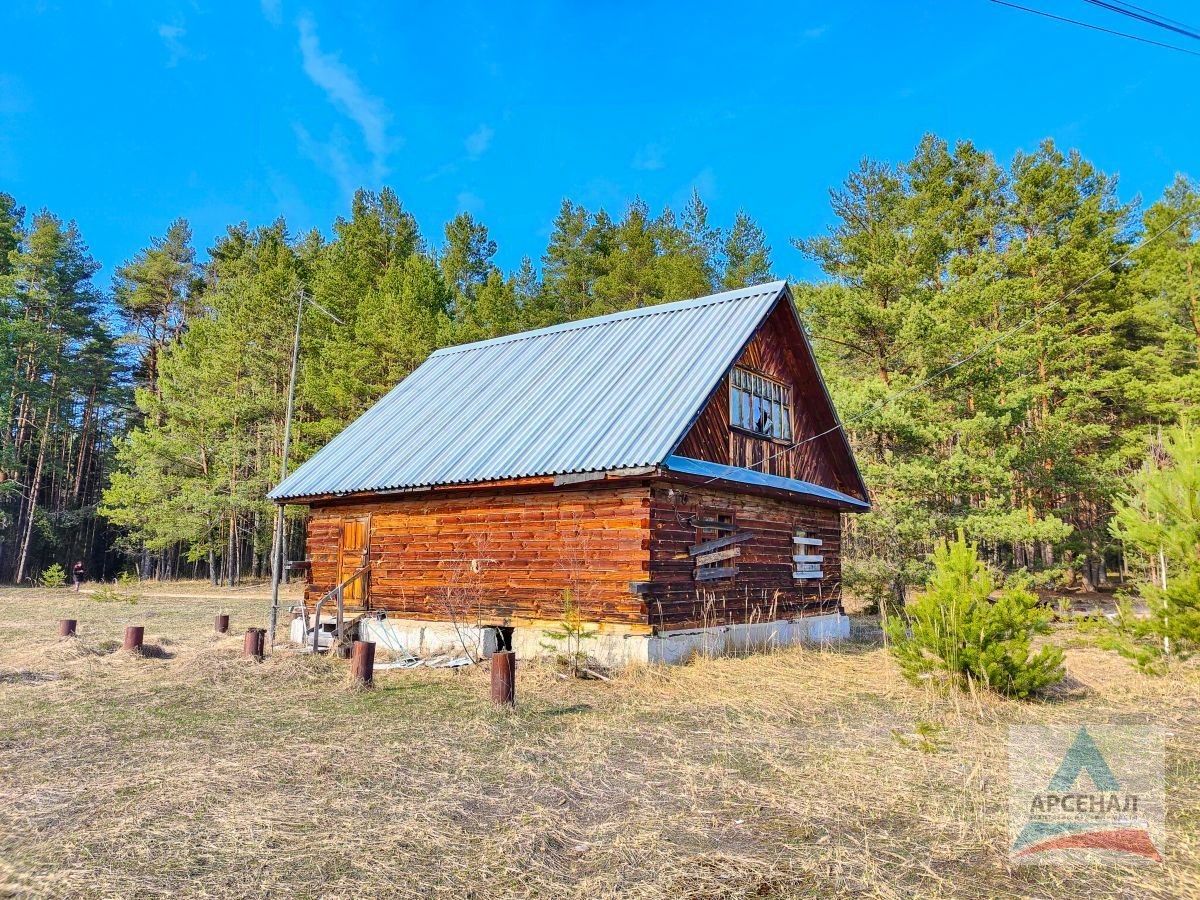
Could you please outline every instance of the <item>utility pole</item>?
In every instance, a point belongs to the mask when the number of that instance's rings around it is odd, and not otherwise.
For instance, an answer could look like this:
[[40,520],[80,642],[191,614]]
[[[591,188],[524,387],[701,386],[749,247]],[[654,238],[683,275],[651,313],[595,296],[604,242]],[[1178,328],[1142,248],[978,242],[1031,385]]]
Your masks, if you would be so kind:
[[[318,304],[301,288],[297,293],[297,316],[295,325],[281,459],[280,484],[287,477],[291,432],[299,358],[301,329],[304,307],[306,301],[340,325],[344,324],[339,318]],[[269,648],[273,648],[278,619],[280,586],[284,561],[285,504],[281,501],[276,503],[276,513],[273,532],[272,551],[272,596],[268,619],[267,638]]]

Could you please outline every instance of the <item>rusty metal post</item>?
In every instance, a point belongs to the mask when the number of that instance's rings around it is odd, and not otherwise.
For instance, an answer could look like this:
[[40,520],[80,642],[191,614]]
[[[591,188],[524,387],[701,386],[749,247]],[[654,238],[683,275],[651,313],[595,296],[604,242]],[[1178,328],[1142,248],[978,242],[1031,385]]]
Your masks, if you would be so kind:
[[373,668],[375,652],[375,642],[355,640],[352,645],[351,666],[351,677],[354,682],[365,687],[370,687],[373,683]]
[[141,651],[144,638],[144,626],[127,626],[124,635],[123,649],[129,651]]
[[215,623],[214,627],[217,634],[225,634],[229,632],[230,618],[228,614],[218,614],[215,618]]
[[245,633],[243,648],[243,655],[261,661],[264,657],[265,629],[257,628],[249,628]]
[[70,637],[75,636],[76,632],[77,622],[75,619],[60,619],[58,623],[58,633],[60,637]]
[[496,651],[491,658],[491,685],[490,694],[492,702],[503,705],[515,706],[515,681],[516,659],[514,650]]

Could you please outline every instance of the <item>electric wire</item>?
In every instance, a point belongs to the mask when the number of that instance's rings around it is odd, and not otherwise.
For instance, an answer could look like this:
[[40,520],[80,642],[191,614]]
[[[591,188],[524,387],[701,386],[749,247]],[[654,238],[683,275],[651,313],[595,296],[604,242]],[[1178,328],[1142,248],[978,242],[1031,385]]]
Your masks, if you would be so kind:
[[1103,9],[1195,39],[1200,40],[1200,33],[1181,23],[1168,19],[1143,8],[1121,3],[1111,3],[1106,0],[1085,0],[1083,1]]
[[1173,50],[1186,54],[1200,57],[1200,53],[1186,48],[1107,28],[1086,22],[1061,16],[1004,0],[988,0],[992,3],[1058,21],[1121,37],[1162,48]]
[[[1141,250],[1171,231],[1183,221],[1200,215],[1200,211],[1182,213],[1161,229],[1147,237],[1117,258],[1093,273],[1058,299],[1037,310],[1016,325],[932,374],[917,382],[893,393],[845,421],[854,423],[878,412],[898,400],[926,386],[997,346],[1009,338],[1019,333],[1052,310],[1064,304],[1098,278],[1130,259]],[[816,434],[782,447],[760,461],[762,465],[801,446],[840,430],[846,431],[846,422],[838,421],[835,425]],[[720,480],[721,476],[714,476],[702,482],[702,486]]]

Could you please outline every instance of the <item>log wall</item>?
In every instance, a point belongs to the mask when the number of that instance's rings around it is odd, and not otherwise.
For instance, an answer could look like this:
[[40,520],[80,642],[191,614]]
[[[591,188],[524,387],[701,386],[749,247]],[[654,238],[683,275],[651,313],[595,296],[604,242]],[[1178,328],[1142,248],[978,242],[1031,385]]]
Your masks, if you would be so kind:
[[[310,605],[339,581],[343,520],[368,519],[368,557],[373,565],[366,605],[405,618],[494,624],[555,621],[562,616],[564,592],[570,591],[587,621],[666,629],[758,621],[834,612],[840,604],[840,514],[835,510],[726,490],[645,481],[621,486],[485,492],[401,499],[341,501],[312,507],[307,528],[309,571],[306,598]],[[737,544],[738,555],[720,564],[739,569],[734,578],[697,582],[690,548],[718,534],[695,523],[730,516],[736,532],[752,532],[752,537]],[[799,527],[822,540],[823,576],[820,580],[793,579],[794,532]],[[631,585],[644,585],[640,596]]]
[[556,620],[561,617],[565,591],[571,591],[585,620],[646,625],[645,602],[630,591],[630,583],[648,580],[650,523],[649,490],[645,482],[620,486],[477,492],[337,502],[312,507],[307,529],[308,555],[312,563],[305,597],[311,603],[338,583],[342,519],[369,516],[369,559],[373,562],[367,605],[408,618],[495,624],[523,620]]
[[[677,485],[672,496],[668,487],[660,484],[651,489],[650,508],[651,531],[649,621],[652,626],[670,628],[762,621],[834,612],[839,608],[841,581],[841,524],[839,511],[728,491]],[[734,578],[698,583],[694,577],[695,563],[688,553],[689,548],[715,535],[711,530],[696,527],[696,520],[713,520],[721,516],[732,516],[734,532],[753,532],[752,538],[735,545],[741,554],[718,564],[738,567]],[[824,556],[821,579],[801,580],[793,578],[792,554],[806,551]],[[792,541],[796,528],[824,541],[819,550],[800,551]]]

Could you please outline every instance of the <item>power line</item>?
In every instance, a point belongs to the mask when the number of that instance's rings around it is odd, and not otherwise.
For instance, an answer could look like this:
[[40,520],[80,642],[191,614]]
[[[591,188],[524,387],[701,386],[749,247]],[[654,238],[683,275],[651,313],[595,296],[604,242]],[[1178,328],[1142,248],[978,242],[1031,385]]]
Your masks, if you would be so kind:
[[1115,0],[1119,6],[1145,13],[1149,15],[1153,15],[1165,22],[1169,22],[1184,28],[1192,28],[1181,21],[1157,14],[1143,7],[1136,6],[1135,4],[1129,3],[1122,0]]
[[[1105,266],[1097,270],[1058,299],[1036,311],[1012,328],[918,382],[892,394],[848,420],[852,422],[862,419],[879,411],[899,399],[924,387],[991,349],[1023,330],[1053,309],[1060,306],[1095,280],[1131,258],[1135,254],[1173,229],[1184,220],[1200,215],[1200,210],[1179,215],[1163,228],[1148,237]],[[833,426],[819,433],[787,445],[762,459],[763,464],[791,450],[840,430],[845,430],[845,423],[840,421]],[[714,476],[701,483],[706,486],[722,476]]]
[[1106,2],[1106,0],[1085,0],[1083,1],[1103,9],[1192,38],[1200,40],[1200,33],[1177,21],[1168,19],[1141,7],[1119,2]]
[[1086,22],[1061,16],[1003,0],[989,0],[989,2],[1054,20],[1125,38],[1158,47],[1168,49],[1195,56],[1200,56],[1198,52],[1174,45],[1160,42],[1139,36],[1106,28]]

